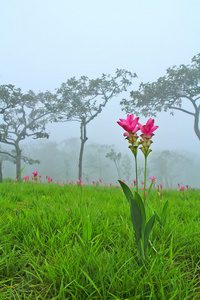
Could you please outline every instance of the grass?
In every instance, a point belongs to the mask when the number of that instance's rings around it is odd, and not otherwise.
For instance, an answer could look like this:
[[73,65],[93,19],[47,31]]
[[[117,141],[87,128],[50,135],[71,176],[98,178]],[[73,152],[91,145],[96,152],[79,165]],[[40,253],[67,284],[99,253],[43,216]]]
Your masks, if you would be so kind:
[[121,189],[115,187],[87,186],[82,187],[65,185],[63,188],[56,184],[4,183],[0,187],[1,192],[0,205],[0,299],[105,299],[200,299],[200,190],[188,190],[183,193],[171,190],[163,192],[162,203],[158,198],[156,191],[153,192],[148,210],[148,219],[152,214],[152,209],[156,209],[159,215],[166,200],[170,201],[169,206],[167,221],[163,228],[156,222],[151,236],[152,246],[148,250],[149,257],[145,264],[141,266],[138,262],[137,251],[131,222],[128,202],[124,197]]

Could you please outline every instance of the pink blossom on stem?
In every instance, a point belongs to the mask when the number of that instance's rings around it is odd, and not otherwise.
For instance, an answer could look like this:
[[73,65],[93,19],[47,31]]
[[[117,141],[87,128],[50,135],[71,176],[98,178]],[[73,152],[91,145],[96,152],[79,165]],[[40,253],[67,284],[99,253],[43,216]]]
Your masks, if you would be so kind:
[[121,120],[117,122],[123,129],[129,133],[136,133],[139,129],[139,127],[137,127],[139,118],[135,118],[134,120],[134,116],[133,114],[129,115],[128,113],[127,118],[128,119],[119,119]]
[[154,126],[154,119],[151,119],[151,118],[147,121],[146,125],[142,125],[138,123],[138,125],[142,133],[141,137],[149,139],[154,135],[153,132],[154,131],[158,128],[158,126]]

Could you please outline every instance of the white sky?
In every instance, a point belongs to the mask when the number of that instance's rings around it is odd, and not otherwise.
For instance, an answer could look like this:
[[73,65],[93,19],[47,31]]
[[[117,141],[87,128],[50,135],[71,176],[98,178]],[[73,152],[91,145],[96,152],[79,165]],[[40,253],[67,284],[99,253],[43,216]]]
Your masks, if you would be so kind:
[[[154,81],[165,74],[165,70],[173,65],[190,64],[192,57],[200,52],[200,0],[67,0],[0,0],[0,35],[1,39],[0,56],[0,84],[13,84],[25,92],[31,89],[35,92],[49,90],[53,91],[69,78],[75,76],[79,78],[82,74],[92,78],[100,77],[102,73],[113,74],[117,68],[123,68],[137,73],[139,79],[134,79],[131,89],[137,89],[140,82]],[[160,127],[155,133],[154,143],[153,147],[157,150],[166,149],[200,151],[200,144],[193,130],[193,118],[183,113],[175,112],[174,118],[168,113],[160,113],[154,122]],[[128,98],[129,93],[112,100],[105,109],[88,127],[88,137],[90,141],[108,144],[116,144],[121,149],[127,147],[127,143],[123,137],[123,131],[115,122],[120,118],[124,118],[125,114],[119,106],[119,102],[124,96]],[[49,130],[51,131],[50,139],[60,141],[74,136],[79,138],[79,123],[66,123],[51,126]],[[139,120],[144,123],[148,120],[143,117]]]

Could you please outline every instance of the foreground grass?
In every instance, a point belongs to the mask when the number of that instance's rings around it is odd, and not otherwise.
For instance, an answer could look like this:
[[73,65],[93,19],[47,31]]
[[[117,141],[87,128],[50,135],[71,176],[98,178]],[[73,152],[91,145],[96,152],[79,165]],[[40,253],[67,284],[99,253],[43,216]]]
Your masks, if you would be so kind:
[[156,222],[151,239],[154,248],[149,247],[149,258],[142,267],[138,262],[135,241],[130,219],[129,206],[121,190],[114,187],[86,187],[50,185],[36,185],[29,183],[18,184],[4,183],[1,186],[0,206],[0,299],[144,299],[200,299],[200,191],[191,190],[181,194],[176,191],[163,191],[162,203],[157,197],[157,193],[153,193],[148,212],[150,218],[153,208],[159,213],[167,199],[169,202],[169,210],[166,224],[163,228]]

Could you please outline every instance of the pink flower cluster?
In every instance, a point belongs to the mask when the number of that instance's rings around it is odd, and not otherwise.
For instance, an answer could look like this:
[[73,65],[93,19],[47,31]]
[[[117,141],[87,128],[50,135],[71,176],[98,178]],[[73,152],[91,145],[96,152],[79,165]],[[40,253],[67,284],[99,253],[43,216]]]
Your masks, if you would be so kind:
[[178,191],[180,191],[184,192],[186,190],[184,189],[189,189],[189,186],[187,185],[180,187],[180,184],[178,182]]
[[83,186],[84,185],[84,181],[83,183],[82,178],[79,179],[81,180],[77,180],[77,186]]
[[[149,119],[145,125],[141,125],[138,121],[140,121],[138,117],[134,119],[134,115],[133,114],[129,115],[128,113],[127,118],[128,119],[120,119],[120,121],[116,122],[126,131],[124,135],[131,145],[129,147],[135,156],[137,153],[137,149],[140,144],[141,146],[140,148],[146,157],[151,151],[149,148],[152,142],[151,138],[155,134],[153,133],[158,127],[159,126],[154,126],[154,119]],[[138,141],[138,137],[137,133],[139,129],[141,132],[140,138],[141,136],[141,138],[139,142]]]
[[37,184],[38,180],[38,173],[39,172],[35,171],[32,173],[33,175],[32,179],[36,182],[34,183]]
[[154,135],[153,133],[158,127],[159,126],[154,126],[154,120],[150,118],[147,122],[146,125],[142,125],[138,122],[139,118],[138,117],[134,119],[134,115],[133,114],[129,115],[128,113],[127,118],[128,119],[120,119],[120,121],[116,122],[126,131],[123,135],[128,137],[132,134],[134,134],[139,130],[141,130],[142,134],[140,135],[144,138],[148,138],[149,139]]
[[26,176],[23,177],[23,182],[29,182],[29,176],[28,175]]
[[46,175],[47,182],[50,183],[54,183],[53,179],[51,177],[47,176]]

